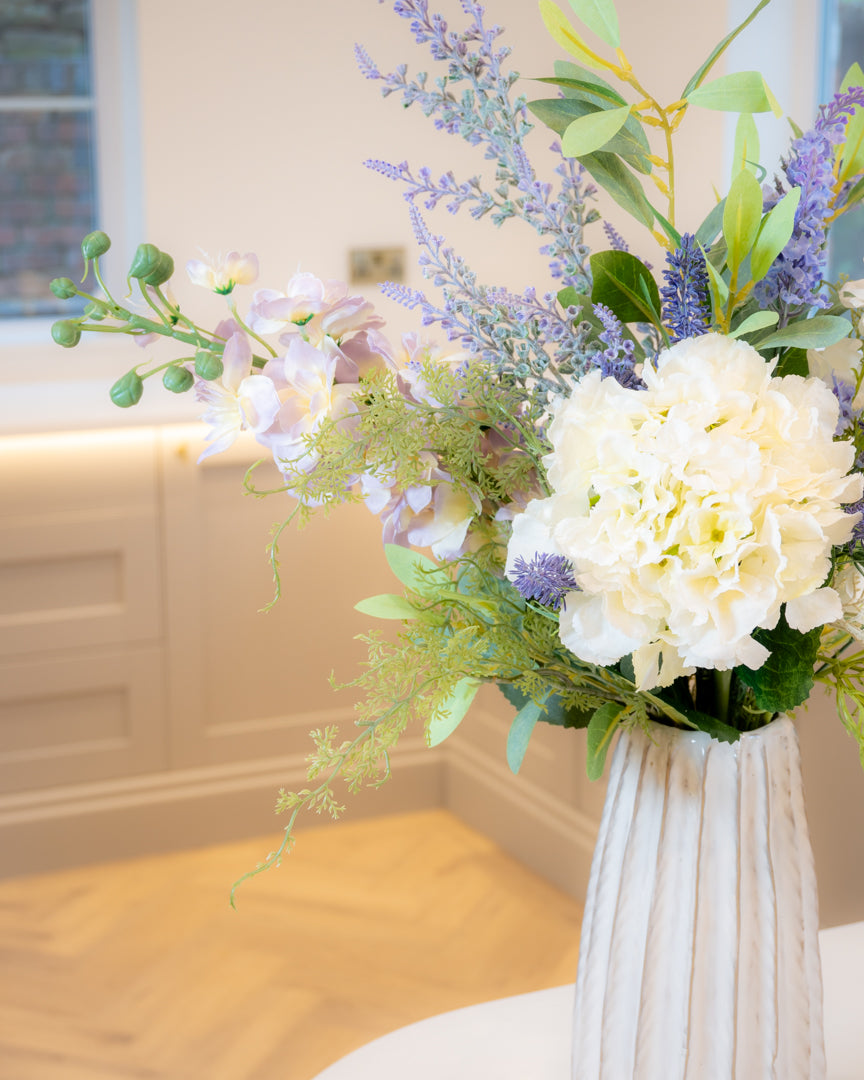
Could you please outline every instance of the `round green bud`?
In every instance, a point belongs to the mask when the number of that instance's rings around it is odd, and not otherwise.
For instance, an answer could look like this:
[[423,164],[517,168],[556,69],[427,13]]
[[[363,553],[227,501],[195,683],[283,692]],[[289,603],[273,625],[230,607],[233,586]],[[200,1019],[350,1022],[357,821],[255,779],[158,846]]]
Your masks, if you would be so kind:
[[50,283],[49,287],[52,293],[59,299],[70,299],[77,294],[77,288],[74,282],[68,277],[54,278]]
[[194,377],[191,371],[181,365],[173,365],[165,370],[162,380],[164,386],[170,391],[174,393],[182,393],[189,390],[194,385]]
[[195,356],[195,373],[202,379],[206,381],[211,381],[220,378],[224,369],[223,361],[219,356],[211,352],[204,350],[199,350]]
[[110,314],[110,310],[107,305],[99,301],[91,301],[84,307],[84,315],[94,321],[102,321]]
[[142,278],[156,270],[161,253],[154,244],[145,243],[138,245],[128,274],[129,278]]
[[139,401],[143,392],[143,383],[141,378],[133,368],[123,376],[111,387],[110,396],[113,403],[122,408],[130,407]]
[[70,348],[76,346],[79,342],[81,338],[81,329],[79,324],[72,320],[61,320],[54,323],[51,328],[51,336],[56,343],[66,348]]
[[97,230],[90,233],[82,239],[81,248],[85,259],[90,259],[97,258],[107,252],[111,245],[110,239],[106,233],[100,230]]
[[141,280],[146,284],[157,287],[168,281],[173,274],[174,270],[174,259],[168,254],[160,251],[156,266],[151,272],[143,276]]

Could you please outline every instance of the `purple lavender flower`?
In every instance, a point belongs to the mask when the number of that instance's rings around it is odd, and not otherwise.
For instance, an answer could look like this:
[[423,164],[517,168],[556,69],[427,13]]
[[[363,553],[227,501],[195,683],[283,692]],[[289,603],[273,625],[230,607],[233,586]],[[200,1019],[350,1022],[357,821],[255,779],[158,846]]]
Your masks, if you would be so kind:
[[514,563],[511,580],[515,587],[526,600],[533,600],[556,611],[563,606],[566,594],[578,588],[571,563],[565,556],[537,552],[529,563],[521,556],[517,556]]
[[710,326],[710,305],[708,289],[708,280],[704,257],[692,234],[686,233],[682,236],[680,246],[666,255],[667,268],[662,271],[666,284],[660,291],[662,302],[662,316],[672,342],[706,333]]
[[853,401],[856,395],[856,389],[854,385],[845,380],[838,378],[836,374],[832,374],[832,389],[839,404],[838,422],[835,431],[835,437],[839,437],[845,434],[851,434],[861,422],[861,411],[853,408]]
[[614,250],[628,252],[630,248],[623,238],[609,222],[603,221],[603,227],[611,248]]
[[790,188],[801,187],[801,195],[791,239],[766,276],[754,289],[754,297],[763,307],[775,303],[793,311],[803,307],[826,307],[830,303],[820,292],[827,261],[826,243],[828,219],[832,213],[835,193],[834,160],[836,146],[843,141],[846,125],[856,106],[864,106],[864,88],[854,87],[835,95],[832,101],[820,107],[819,116],[813,129],[793,142],[788,157],[782,163],[783,178],[775,178],[775,185],[765,189],[764,210],[769,211]]
[[602,376],[615,378],[622,386],[631,389],[644,389],[644,384],[634,371],[634,354],[635,344],[632,339],[624,337],[624,328],[620,321],[610,309],[599,303],[593,305],[593,312],[600,321],[604,329],[598,336],[599,341],[605,345],[605,349],[592,355],[590,359],[591,366],[600,369]]

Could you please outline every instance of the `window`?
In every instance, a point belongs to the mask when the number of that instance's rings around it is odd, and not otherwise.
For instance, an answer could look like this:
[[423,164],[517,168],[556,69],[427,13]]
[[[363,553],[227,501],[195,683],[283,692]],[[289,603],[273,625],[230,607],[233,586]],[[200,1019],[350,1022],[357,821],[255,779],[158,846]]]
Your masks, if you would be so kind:
[[[850,66],[857,61],[864,68],[864,0],[825,0],[823,11],[823,28],[822,99],[827,100],[839,86]],[[864,274],[864,213],[860,207],[843,217],[843,227],[834,229],[831,234],[830,267],[829,276],[834,280],[841,272],[853,279],[860,279]]]
[[0,8],[0,317],[50,315],[65,309],[47,290],[47,280],[59,274],[80,275],[78,244],[82,236],[96,226],[96,186],[94,164],[94,101],[92,89],[89,0],[4,0]]

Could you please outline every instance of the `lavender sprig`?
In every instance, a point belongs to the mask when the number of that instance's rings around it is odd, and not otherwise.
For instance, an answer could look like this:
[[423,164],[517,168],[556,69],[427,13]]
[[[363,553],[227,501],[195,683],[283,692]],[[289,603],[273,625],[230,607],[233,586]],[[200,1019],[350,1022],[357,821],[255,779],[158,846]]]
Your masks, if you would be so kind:
[[[434,59],[447,64],[447,74],[430,85],[425,72],[410,80],[405,64],[382,76],[368,54],[358,46],[355,51],[360,69],[367,78],[383,81],[382,94],[400,93],[405,107],[416,103],[438,128],[455,134],[470,143],[484,147],[486,158],[497,162],[495,194],[484,192],[476,176],[462,185],[449,173],[435,184],[428,169],[414,179],[399,167],[372,161],[369,166],[407,184],[406,198],[425,197],[427,209],[447,197],[451,213],[471,202],[473,216],[478,217],[490,212],[496,225],[515,216],[523,219],[549,240],[540,250],[549,256],[553,276],[584,290],[589,280],[586,262],[589,252],[582,242],[582,227],[589,220],[596,220],[596,211],[585,211],[585,201],[595,189],[583,182],[581,169],[567,161],[555,171],[563,178],[558,196],[553,198],[551,185],[538,183],[521,142],[533,126],[526,118],[525,97],[509,98],[518,74],[502,69],[510,49],[495,47],[502,28],[483,24],[484,8],[473,0],[462,0],[461,7],[471,21],[463,32],[450,31],[442,16],[429,14],[427,0],[395,0],[394,12],[411,20],[411,30],[418,44],[428,45]],[[459,97],[450,88],[460,81],[468,84]]]
[[702,335],[710,329],[711,315],[707,274],[704,257],[692,234],[686,233],[682,236],[680,246],[666,254],[667,267],[662,271],[666,284],[660,291],[662,303],[662,318],[673,343],[685,338]]
[[593,355],[590,359],[592,366],[600,369],[602,376],[615,378],[623,387],[630,389],[644,389],[645,385],[634,370],[634,360],[635,341],[624,337],[624,327],[615,314],[603,304],[598,303],[593,305],[593,312],[604,327],[597,339],[607,347]]
[[789,155],[781,164],[783,177],[775,177],[775,186],[766,188],[763,208],[766,212],[792,187],[801,187],[801,195],[791,239],[766,276],[754,289],[754,296],[761,306],[775,305],[781,311],[781,324],[787,315],[802,308],[829,306],[829,301],[821,292],[827,261],[826,240],[835,194],[834,159],[836,146],[843,141],[847,122],[857,106],[864,106],[864,88],[854,87],[835,95],[831,101],[820,107],[815,127],[793,142]]

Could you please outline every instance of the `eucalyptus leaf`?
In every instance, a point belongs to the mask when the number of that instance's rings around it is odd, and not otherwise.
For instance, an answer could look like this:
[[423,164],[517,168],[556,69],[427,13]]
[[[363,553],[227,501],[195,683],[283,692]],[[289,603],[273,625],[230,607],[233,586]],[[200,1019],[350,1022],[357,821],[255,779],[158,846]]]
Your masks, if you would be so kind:
[[788,347],[793,346],[805,349],[828,347],[848,336],[852,329],[850,321],[842,316],[821,315],[791,323],[753,344],[761,351],[766,348],[780,346]]
[[654,213],[639,182],[628,170],[616,155],[605,151],[599,151],[582,157],[579,162],[592,177],[617,203],[637,220],[650,229],[654,221]]
[[613,0],[568,0],[580,21],[609,46],[617,49],[620,45],[620,35],[618,19]]
[[547,30],[552,38],[564,49],[590,68],[605,69],[608,65],[604,64],[588,47],[575,30],[572,25],[558,6],[550,0],[539,0],[539,6],[541,17]]
[[506,747],[506,756],[509,767],[514,774],[518,774],[525,756],[531,735],[542,711],[542,707],[533,701],[529,701],[515,716],[509,729]]
[[483,681],[470,677],[464,677],[457,685],[443,708],[438,711],[429,723],[427,730],[427,741],[430,748],[439,745],[455,731],[467,713]]
[[[655,323],[660,309],[659,289],[649,270],[636,256],[629,252],[609,250],[591,255],[590,261],[593,284],[591,296],[592,304],[603,303],[624,323],[650,321]],[[651,303],[646,300],[641,290],[640,283],[644,283]]]
[[800,201],[801,188],[793,188],[779,200],[763,220],[751,254],[750,269],[752,281],[758,282],[766,276],[775,260],[788,244],[794,228],[796,212]]
[[745,168],[755,173],[758,166],[760,149],[758,129],[752,114],[747,112],[741,112],[736,127],[732,172],[733,177],[740,171]]
[[606,756],[621,715],[626,707],[617,702],[608,702],[597,709],[591,717],[586,731],[587,755],[587,773],[589,780],[597,780],[602,776],[605,766]]
[[553,62],[553,68],[556,78],[573,79],[591,84],[595,89],[602,90],[616,98],[615,103],[621,105],[626,104],[625,100],[611,84],[605,80],[595,71],[584,68],[567,60],[558,59]]
[[354,605],[357,611],[375,618],[404,620],[417,618],[418,612],[410,602],[403,597],[393,594],[380,594],[360,601]]
[[763,8],[768,4],[771,0],[761,0],[744,20],[719,43],[689,81],[682,93],[681,98],[688,99],[693,91],[701,84],[710,70],[729,45],[750,23]]
[[677,230],[657,209],[652,206],[655,217],[658,222],[667,236],[677,248],[681,245],[681,235]]
[[630,106],[625,106],[620,108],[598,111],[573,120],[565,130],[562,140],[562,152],[566,157],[580,158],[584,155],[605,148],[610,141],[623,127],[630,114]]
[[767,310],[755,312],[746,318],[731,331],[729,337],[736,338],[764,329],[777,323],[779,317],[778,312]]
[[723,219],[723,235],[727,245],[727,265],[734,276],[753,246],[759,231],[762,215],[763,196],[761,187],[753,174],[743,168],[736,176],[726,197]]
[[771,111],[780,116],[779,105],[761,74],[755,71],[734,72],[693,89],[687,96],[689,104],[715,111],[758,113]]
[[413,591],[423,595],[434,592],[451,584],[449,575],[432,560],[418,551],[395,544],[384,544],[384,553],[391,570],[401,583]]

